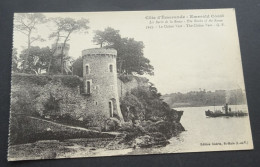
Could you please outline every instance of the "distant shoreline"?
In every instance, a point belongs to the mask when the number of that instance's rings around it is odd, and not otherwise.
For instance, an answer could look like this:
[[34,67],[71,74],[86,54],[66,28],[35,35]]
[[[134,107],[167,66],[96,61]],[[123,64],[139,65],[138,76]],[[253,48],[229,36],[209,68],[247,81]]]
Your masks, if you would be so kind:
[[[182,108],[195,107],[211,107],[215,105],[197,105],[199,106],[195,105],[197,106],[171,106],[172,109]],[[245,103],[241,104],[230,104],[231,106],[236,105],[248,105]],[[224,104],[221,105],[217,104],[217,105],[214,106],[223,106]]]

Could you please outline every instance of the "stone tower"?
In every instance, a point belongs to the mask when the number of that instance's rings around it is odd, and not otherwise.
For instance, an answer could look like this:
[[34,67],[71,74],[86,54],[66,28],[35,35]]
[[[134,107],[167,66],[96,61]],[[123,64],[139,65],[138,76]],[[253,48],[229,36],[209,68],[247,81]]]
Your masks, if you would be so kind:
[[[62,50],[63,46],[63,43],[59,43],[58,42],[57,47],[55,51],[54,56],[58,56],[61,55]],[[69,53],[68,55],[69,52],[70,46],[69,44],[66,44],[64,50],[63,48],[63,52],[66,58],[67,56],[68,58]],[[56,44],[52,44],[52,49],[55,49]]]
[[119,119],[123,122],[123,117],[120,109],[118,92],[117,81],[117,72],[116,63],[117,51],[114,49],[96,48],[94,49],[87,49],[82,51],[83,61],[83,67],[84,89],[84,93],[87,97],[87,109],[96,112],[102,112],[108,117],[114,117]]

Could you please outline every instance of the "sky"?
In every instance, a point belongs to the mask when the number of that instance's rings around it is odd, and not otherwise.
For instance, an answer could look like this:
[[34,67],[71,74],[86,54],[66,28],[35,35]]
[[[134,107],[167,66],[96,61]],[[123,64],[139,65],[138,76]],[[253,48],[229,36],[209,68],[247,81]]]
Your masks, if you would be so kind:
[[[200,89],[205,89],[211,91],[217,90],[244,89],[244,85],[239,45],[234,10],[225,9],[223,10],[189,10],[165,11],[111,12],[96,12],[74,13],[43,13],[47,18],[56,17],[69,17],[77,19],[84,18],[89,19],[89,28],[88,33],[72,34],[69,42],[70,46],[69,55],[75,59],[81,55],[81,50],[99,47],[92,42],[94,34],[94,30],[103,30],[108,26],[120,31],[121,37],[129,37],[133,38],[137,41],[143,41],[145,46],[144,51],[144,56],[150,59],[151,63],[154,67],[154,76],[146,76],[157,88],[161,94],[180,92],[197,91]],[[150,20],[149,17],[168,16],[179,16],[183,15],[187,17],[195,16],[214,15],[224,15],[223,21],[226,26],[220,27],[193,27],[173,28],[160,28],[147,29]],[[54,41],[48,40],[48,35],[56,28],[51,24],[41,24],[35,34],[39,34],[47,40],[44,42],[35,42],[33,45],[42,47],[51,45]],[[26,37],[21,33],[14,31],[14,36],[13,43],[14,47],[18,49],[18,53],[24,48],[26,48]]]

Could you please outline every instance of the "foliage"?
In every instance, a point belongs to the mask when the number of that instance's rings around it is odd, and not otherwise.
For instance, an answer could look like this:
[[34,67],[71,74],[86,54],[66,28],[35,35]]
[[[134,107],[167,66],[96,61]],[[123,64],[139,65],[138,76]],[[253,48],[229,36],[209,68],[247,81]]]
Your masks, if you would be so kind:
[[36,76],[38,75],[28,74],[19,73],[16,73],[12,74],[12,86],[15,85],[27,85],[31,84],[43,86],[47,84],[51,78],[47,76],[43,75],[40,75]]
[[119,71],[120,73],[129,74],[137,74],[142,75],[146,73],[146,74],[153,75],[153,67],[150,63],[150,60],[145,57],[144,58],[143,51],[144,46],[143,42],[139,41],[136,41],[132,38],[123,38],[120,42],[122,43],[120,44],[115,44],[112,46],[111,47],[115,48],[118,52],[118,67],[120,68]]
[[245,104],[246,100],[245,101],[246,97],[245,95],[240,88],[236,90],[231,90],[227,91],[223,90],[217,90],[214,92],[202,90],[198,91],[193,91],[186,93],[174,93],[166,95],[165,94],[162,98],[172,107],[176,107],[193,106],[205,106],[222,105],[226,103],[227,102],[234,105],[239,104]]
[[56,78],[60,78],[62,83],[66,86],[72,88],[74,88],[80,86],[83,82],[79,77],[75,76],[65,76],[59,75],[61,76],[55,76]]
[[79,77],[83,77],[83,61],[82,57],[80,57],[76,59],[72,66],[73,68],[73,74],[79,76]]
[[132,120],[151,120],[155,121],[160,120],[165,120],[167,116],[171,111],[170,107],[164,102],[163,102],[161,98],[161,94],[157,92],[157,90],[151,83],[149,87],[141,86],[138,87],[134,89],[132,89],[131,93],[126,94],[126,95],[121,101],[121,110],[125,120],[127,121]]
[[[29,51],[28,53],[28,49],[23,50],[20,55],[20,59],[21,59],[23,63],[25,63],[27,58],[27,64],[25,69],[23,70],[27,73],[34,74],[41,74],[43,69],[44,70],[47,71],[48,63],[48,61],[51,55],[51,52],[49,47],[41,48],[37,46],[36,47],[32,46],[31,48],[30,46],[30,53]],[[29,55],[27,54],[29,53]]]
[[95,33],[96,34],[93,38],[93,42],[97,44],[101,47],[104,45],[110,46],[121,40],[121,37],[119,33],[119,30],[116,30],[110,27],[107,27],[104,31],[96,30]]
[[15,30],[17,30],[25,34],[31,33],[32,30],[36,30],[36,25],[39,24],[40,24],[46,21],[46,19],[44,15],[40,13],[16,13],[14,19]]
[[80,86],[81,86],[82,82],[80,78],[76,76],[72,76],[56,75],[50,76],[52,75],[38,75],[28,74],[18,73],[14,73],[12,76],[12,84],[15,85],[17,84],[22,85],[32,84],[35,85],[43,86],[52,81],[52,82],[56,83],[60,82],[65,86],[72,88],[74,88]]
[[17,49],[15,48],[13,48],[12,53],[12,71],[15,72],[19,72],[18,63]]
[[58,115],[58,113],[60,110],[60,108],[59,101],[63,99],[56,99],[50,91],[50,96],[47,100],[43,105],[44,105],[44,108],[43,115]]
[[51,54],[49,61],[47,70],[47,74],[52,75],[61,75],[60,69],[61,65],[60,56],[54,57],[53,58],[53,54]]
[[158,93],[156,88],[151,84],[148,88],[146,87],[138,87],[132,90],[131,93],[138,98],[141,103],[145,106],[145,119],[151,119],[151,120],[165,117],[165,109],[166,109],[162,100],[160,99],[161,95],[162,94]]
[[102,112],[98,112],[90,111],[91,110],[87,111],[86,116],[85,114],[84,122],[86,127],[101,127],[103,129],[105,128],[105,124],[107,120],[107,116]]
[[[123,83],[126,83],[132,81],[134,77],[133,75],[126,75],[122,74],[124,75],[119,75],[118,79],[119,78]],[[137,76],[136,78],[138,78]]]
[[19,115],[39,115],[38,110],[39,110],[39,106],[37,104],[37,99],[40,95],[39,89],[32,87],[27,86],[29,85],[19,86],[14,86],[13,84],[12,88],[11,97],[11,113]]
[[[54,23],[56,27],[56,30],[52,33],[49,36],[50,39],[55,39],[55,48],[53,48],[53,54],[54,54],[57,48],[57,45],[61,40],[63,45],[60,57],[61,58],[60,71],[63,75],[64,69],[64,49],[67,43],[70,39],[70,37],[72,33],[81,32],[87,32],[87,31],[89,28],[88,23],[89,25],[89,21],[86,19],[82,18],[78,20],[71,18],[65,18],[57,17],[59,18],[55,18],[51,19]],[[49,72],[53,57],[51,57],[49,61],[49,65],[48,72]]]
[[33,34],[37,29],[37,25],[44,23],[47,21],[44,15],[39,13],[16,13],[14,19],[14,30],[17,31],[21,32],[23,34],[27,37],[27,54],[25,54],[23,61],[24,59],[24,61],[22,65],[22,70],[24,71],[26,67],[27,69],[27,64],[28,58],[30,54],[31,45],[36,41],[45,41],[39,35],[37,36]]
[[58,17],[59,18],[54,18],[52,19],[55,23],[57,27],[60,31],[62,33],[68,34],[66,33],[68,33],[84,31],[84,32],[88,29],[89,29],[88,23],[90,22],[86,19],[82,18],[78,20],[72,18],[66,17],[68,18],[64,18]]
[[16,74],[12,74],[12,88],[11,92],[12,96],[11,100],[11,109],[12,113],[18,114],[29,115],[29,116],[36,115],[51,116],[55,118],[64,114],[68,113],[75,119],[81,116],[85,106],[86,106],[84,98],[79,94],[78,87],[81,83],[81,81],[78,77],[74,76],[54,76],[40,75]]
[[143,105],[139,100],[137,97],[132,94],[128,93],[121,101],[121,111],[124,118],[126,122],[130,121],[134,122],[136,120],[142,120],[144,119],[145,109]]
[[144,43],[140,41],[136,41],[132,38],[122,38],[120,34],[119,35],[119,30],[116,30],[112,28],[108,27],[103,31],[95,31],[95,35],[93,39],[93,42],[101,46],[102,47],[109,48],[113,48],[117,50],[117,63],[118,71],[119,73],[130,74],[137,74],[142,75],[146,73],[146,74],[153,75],[153,67],[150,63],[150,60],[144,57],[143,53]]

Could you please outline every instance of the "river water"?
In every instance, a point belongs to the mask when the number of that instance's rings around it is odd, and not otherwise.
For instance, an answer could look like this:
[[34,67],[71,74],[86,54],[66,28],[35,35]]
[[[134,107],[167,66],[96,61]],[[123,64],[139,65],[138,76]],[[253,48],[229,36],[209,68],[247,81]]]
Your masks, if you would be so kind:
[[[209,109],[213,111],[214,107],[212,106],[207,107],[198,107],[176,108],[176,110],[183,110],[184,113],[181,119],[181,122],[184,127],[186,131],[183,132],[176,137],[170,138],[170,144],[164,147],[154,148],[145,148],[147,149],[140,148],[132,150],[126,154],[132,155],[139,154],[155,154],[168,153],[187,152],[210,151],[235,150],[253,149],[250,125],[248,116],[242,117],[224,117],[210,118],[205,116],[205,111]],[[247,105],[237,105],[235,106],[229,106],[234,110],[242,110],[247,111]],[[215,108],[221,110],[222,106],[215,106]]]

